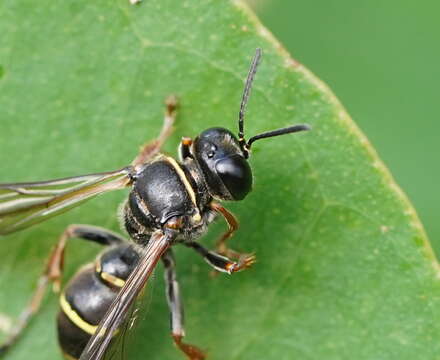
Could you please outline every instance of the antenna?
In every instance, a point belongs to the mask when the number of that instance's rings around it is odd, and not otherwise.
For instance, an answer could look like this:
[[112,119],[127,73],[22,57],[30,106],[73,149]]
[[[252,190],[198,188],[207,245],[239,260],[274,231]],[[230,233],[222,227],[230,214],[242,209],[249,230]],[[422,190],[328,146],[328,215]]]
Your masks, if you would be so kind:
[[256,135],[249,139],[249,140],[246,144],[246,149],[249,150],[253,142],[257,140],[265,138],[278,136],[286,134],[298,132],[311,130],[310,126],[306,124],[299,124],[301,125],[296,125],[288,127],[270,131]]
[[243,148],[246,143],[244,136],[244,117],[246,110],[247,103],[249,98],[252,85],[256,72],[262,56],[262,50],[257,47],[256,52],[251,64],[244,89],[240,106],[239,117],[239,130],[238,134],[239,142]]
[[257,69],[262,57],[262,49],[257,48],[249,70],[244,89],[240,106],[239,117],[239,124],[238,140],[241,148],[246,159],[249,157],[249,151],[253,142],[260,139],[278,136],[291,133],[311,130],[310,126],[306,124],[301,124],[262,133],[251,137],[247,143],[244,137],[244,119],[246,108]]

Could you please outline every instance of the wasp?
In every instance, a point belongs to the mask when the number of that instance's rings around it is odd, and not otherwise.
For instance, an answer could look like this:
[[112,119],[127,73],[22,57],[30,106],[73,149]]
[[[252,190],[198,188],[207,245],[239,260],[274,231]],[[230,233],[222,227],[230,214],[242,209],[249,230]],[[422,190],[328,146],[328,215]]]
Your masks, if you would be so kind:
[[[113,338],[127,318],[130,308],[144,287],[157,263],[162,260],[165,268],[166,293],[171,316],[171,333],[175,344],[189,360],[205,359],[205,353],[196,346],[184,342],[183,309],[172,250],[173,245],[182,244],[194,250],[217,271],[232,274],[250,267],[255,261],[255,255],[238,253],[227,246],[227,241],[238,228],[238,222],[234,215],[221,205],[221,201],[242,201],[251,190],[253,181],[252,171],[248,161],[252,144],[260,139],[309,130],[309,125],[301,124],[261,133],[246,140],[244,132],[244,118],[252,85],[262,54],[261,50],[257,49],[248,73],[241,101],[238,119],[238,136],[229,130],[221,127],[208,128],[194,139],[184,137],[178,147],[180,161],[159,152],[171,132],[176,115],[177,101],[175,97],[167,98],[164,122],[160,135],[154,140],[144,145],[130,165],[116,171],[78,176],[42,182],[0,184],[0,235],[13,233],[50,218],[100,194],[128,187],[132,189],[122,207],[122,223],[130,240],[105,229],[87,225],[71,225],[64,231],[52,252],[33,296],[0,351],[4,352],[14,344],[40,306],[45,289],[51,282],[59,290],[61,279],[66,245],[69,239],[77,238],[98,243],[107,247],[94,262],[80,269],[62,291],[60,297],[60,309],[57,320],[59,344],[66,359],[98,360],[103,358]],[[227,221],[228,229],[218,241],[214,252],[197,242],[218,214]]]

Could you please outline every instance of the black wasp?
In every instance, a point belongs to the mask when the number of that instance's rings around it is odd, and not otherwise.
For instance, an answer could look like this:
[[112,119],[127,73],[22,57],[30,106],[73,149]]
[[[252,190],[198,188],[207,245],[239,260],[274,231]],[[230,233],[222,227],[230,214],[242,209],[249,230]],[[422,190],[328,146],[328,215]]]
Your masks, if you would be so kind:
[[[171,131],[176,113],[176,100],[172,97],[168,98],[163,128],[158,138],[143,146],[131,165],[117,171],[73,177],[43,182],[0,184],[0,235],[6,235],[45,220],[99,194],[131,186],[131,191],[123,206],[123,224],[132,242],[106,229],[84,225],[71,225],[64,231],[52,253],[34,294],[0,351],[5,352],[17,339],[39,307],[46,287],[51,282],[59,287],[64,259],[64,249],[69,238],[81,238],[109,247],[97,257],[96,262],[81,269],[61,292],[58,321],[58,338],[63,353],[67,359],[96,360],[102,359],[113,337],[124,321],[133,303],[143,288],[159,259],[164,263],[167,296],[171,317],[171,331],[175,344],[191,360],[205,359],[205,354],[195,346],[183,342],[183,310],[171,246],[180,243],[195,250],[216,270],[230,274],[248,268],[255,260],[254,255],[237,253],[226,246],[226,241],[238,227],[237,219],[218,202],[221,200],[243,200],[252,188],[252,173],[248,160],[252,144],[257,140],[310,129],[307,125],[297,125],[259,134],[246,141],[244,135],[244,116],[252,84],[261,56],[261,50],[257,49],[248,74],[239,111],[238,138],[229,130],[219,127],[207,129],[193,140],[183,137],[179,148],[180,162],[158,152]],[[217,214],[223,215],[230,229],[218,240],[216,251],[209,251],[196,241],[206,230]]]

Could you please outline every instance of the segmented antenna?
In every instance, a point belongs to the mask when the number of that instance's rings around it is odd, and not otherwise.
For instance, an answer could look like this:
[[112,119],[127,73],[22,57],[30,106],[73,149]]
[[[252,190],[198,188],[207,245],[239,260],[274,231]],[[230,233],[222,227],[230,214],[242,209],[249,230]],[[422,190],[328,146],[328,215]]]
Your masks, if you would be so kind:
[[250,148],[253,142],[260,139],[272,137],[303,131],[307,131],[311,129],[310,125],[304,124],[296,125],[288,127],[270,131],[256,135],[250,138],[247,143],[244,137],[244,117],[254,78],[262,56],[262,50],[258,47],[250,67],[242,97],[239,114],[239,125],[238,140],[244,156],[247,159],[249,155]]
[[246,143],[244,139],[244,117],[252,85],[257,69],[261,59],[262,54],[262,50],[257,47],[256,52],[251,65],[249,71],[246,82],[242,97],[242,100],[240,105],[239,118],[239,129],[238,136],[240,144],[245,145]]
[[311,130],[310,126],[306,124],[299,124],[301,125],[296,125],[285,128],[274,130],[260,134],[257,135],[250,138],[245,147],[249,150],[253,142],[257,140],[265,138],[278,136],[291,133]]

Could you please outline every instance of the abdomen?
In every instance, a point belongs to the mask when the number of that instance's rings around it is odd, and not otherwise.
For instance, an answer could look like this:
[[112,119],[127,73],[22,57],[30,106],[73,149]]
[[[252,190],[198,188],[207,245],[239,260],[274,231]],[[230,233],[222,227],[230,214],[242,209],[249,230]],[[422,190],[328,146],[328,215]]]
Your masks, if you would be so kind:
[[92,264],[77,273],[67,286],[60,298],[60,310],[57,319],[58,337],[61,348],[67,358],[79,359],[82,352],[91,336],[93,335],[100,321],[111,304],[117,295],[119,289],[113,289],[104,284],[98,277]]
[[71,279],[60,296],[60,310],[57,318],[58,338],[61,349],[67,360],[79,359],[82,352],[120,290],[124,285],[126,280],[137,264],[139,259],[139,255],[134,247],[127,243],[109,248],[98,256],[94,264],[87,265],[78,271],[75,276]]

